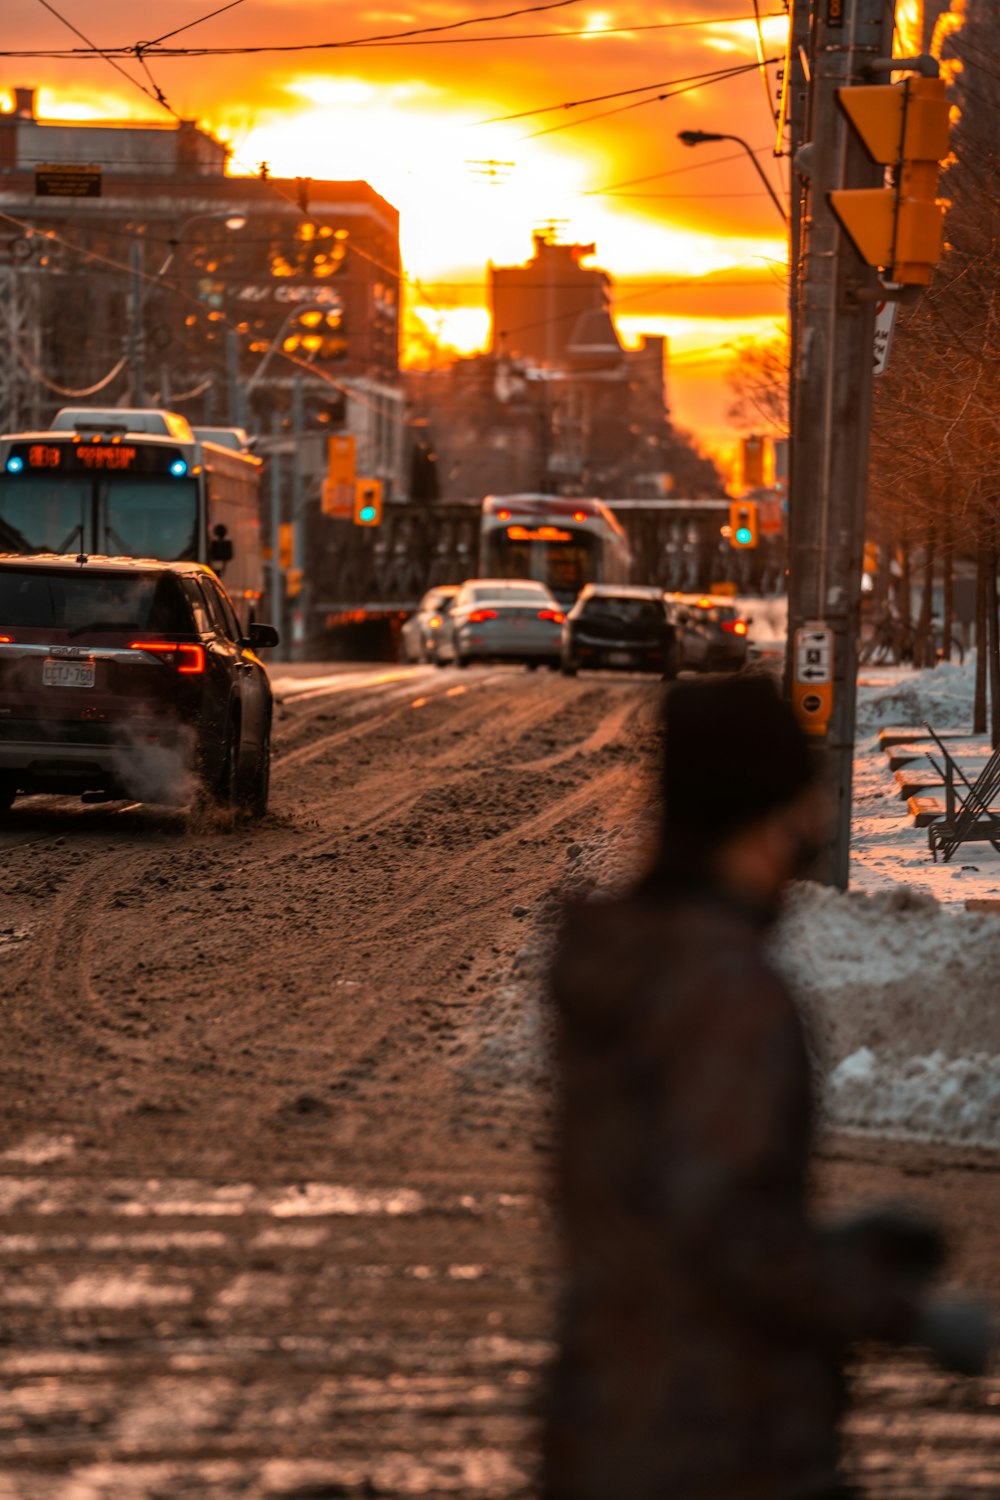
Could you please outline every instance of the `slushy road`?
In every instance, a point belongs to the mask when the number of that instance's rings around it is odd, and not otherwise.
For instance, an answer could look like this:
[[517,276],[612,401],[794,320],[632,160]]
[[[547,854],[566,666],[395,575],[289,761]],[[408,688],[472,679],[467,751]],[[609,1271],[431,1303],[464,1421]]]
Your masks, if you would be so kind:
[[[532,999],[551,919],[581,848],[606,847],[644,804],[658,684],[496,669],[274,667],[278,698],[272,811],[260,826],[229,829],[211,817],[143,807],[25,799],[0,829],[0,987],[3,1091],[0,1109],[1,1500],[157,1500],[348,1496],[525,1497],[533,1490],[533,1406],[548,1353],[557,1256],[547,1202],[551,1136],[543,1025]],[[951,1382],[915,1359],[863,1363],[853,1453],[877,1500],[943,1500],[1000,1493],[1000,1382]],[[990,1154],[837,1137],[817,1159],[818,1190],[829,1205],[878,1196],[921,1200],[961,1230],[960,1278],[997,1297],[998,1158]]]

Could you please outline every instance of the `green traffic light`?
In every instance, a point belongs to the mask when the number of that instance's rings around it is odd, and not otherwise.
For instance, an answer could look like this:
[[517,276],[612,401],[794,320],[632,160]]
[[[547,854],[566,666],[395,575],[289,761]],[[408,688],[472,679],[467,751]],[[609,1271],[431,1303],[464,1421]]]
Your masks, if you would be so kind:
[[375,521],[377,517],[377,510],[373,505],[369,504],[362,507],[359,512],[359,520],[363,523],[371,523]]
[[737,543],[743,546],[747,546],[752,542],[753,534],[750,528],[743,526],[736,529],[735,538]]

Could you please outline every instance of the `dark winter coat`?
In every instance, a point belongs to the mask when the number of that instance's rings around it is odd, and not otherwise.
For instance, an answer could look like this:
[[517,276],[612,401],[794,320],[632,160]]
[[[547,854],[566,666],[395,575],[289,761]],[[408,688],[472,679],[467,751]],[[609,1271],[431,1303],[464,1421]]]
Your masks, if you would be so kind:
[[545,1439],[544,1500],[803,1500],[835,1490],[842,1359],[850,1340],[900,1336],[913,1312],[891,1277],[812,1227],[805,1209],[812,1129],[810,1071],[803,1031],[791,994],[765,958],[762,923],[708,888],[692,893],[662,882],[619,902],[582,908],[568,922],[551,981],[560,1030],[561,1128],[560,1195],[568,1266],[558,1355],[551,1381]]

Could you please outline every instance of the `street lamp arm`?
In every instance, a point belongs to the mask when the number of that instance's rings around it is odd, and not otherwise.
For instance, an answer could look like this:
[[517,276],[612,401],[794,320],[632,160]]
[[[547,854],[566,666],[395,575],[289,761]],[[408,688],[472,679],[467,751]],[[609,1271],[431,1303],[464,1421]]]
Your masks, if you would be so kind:
[[309,312],[330,312],[329,306],[317,303],[305,303],[292,307],[287,313],[258,366],[246,383],[243,394],[248,394],[260,380],[266,368],[293,319]]
[[684,144],[690,147],[704,143],[720,141],[731,141],[739,145],[746,152],[779,213],[787,225],[789,218],[788,212],[763,169],[755,153],[746,140],[732,133],[721,133],[690,130],[678,132],[678,137]]

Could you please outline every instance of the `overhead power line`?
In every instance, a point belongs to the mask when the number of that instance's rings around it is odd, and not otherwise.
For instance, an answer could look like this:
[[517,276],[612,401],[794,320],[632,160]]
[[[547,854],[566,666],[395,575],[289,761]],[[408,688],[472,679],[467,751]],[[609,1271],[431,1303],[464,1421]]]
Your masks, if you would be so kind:
[[[136,47],[143,53],[153,53],[164,58],[186,58],[223,55],[265,54],[269,52],[307,52],[316,50],[478,45],[489,43],[596,38],[738,23],[746,19],[742,14],[709,17],[695,17],[682,20],[598,28],[589,27],[546,31],[495,33],[462,37],[422,36],[413,32],[390,34],[381,39],[375,37],[275,45],[263,44],[221,48],[166,48],[159,45],[163,40],[97,49],[0,49],[0,57],[88,61],[94,55],[111,58],[136,56]],[[165,36],[172,36],[244,1],[233,0],[233,3]],[[784,11],[770,11],[762,14],[762,20],[783,17]],[[482,24],[497,17],[480,17],[477,23],[470,20],[461,25]],[[511,12],[507,18],[533,12],[537,7],[529,7],[523,12]]]
[[708,80],[721,76],[735,75],[754,70],[757,66],[756,62],[733,65],[729,68],[708,70],[690,75],[682,75],[668,80],[659,80],[646,84],[531,108],[500,116],[488,117],[475,123],[481,125],[512,122],[527,118],[565,110],[648,92],[655,89]]
[[144,51],[157,47],[165,41],[202,24],[218,15],[235,8],[244,3],[244,0],[229,0],[229,3],[223,5],[195,20],[172,30],[149,42],[137,44],[140,50]]
[[133,87],[138,89],[147,97],[169,109],[159,92],[154,92],[131,74],[112,56],[98,46],[72,22],[65,17],[47,0],[38,0],[39,4],[67,29],[83,41],[92,53],[102,58]]
[[716,83],[729,81],[743,74],[756,70],[757,64],[753,63],[702,77],[699,81],[689,83],[677,88],[667,89],[660,93],[603,111],[581,117],[531,133],[523,139],[534,139],[577,126],[604,119],[689,93]]
[[[586,190],[581,197],[609,194],[612,190],[636,185],[694,171],[704,170],[705,168],[743,158],[746,153],[739,151],[716,157],[707,157],[678,168],[674,168],[633,178],[619,180],[596,189]],[[772,151],[770,145],[759,148],[753,148],[752,154],[756,156]]]

